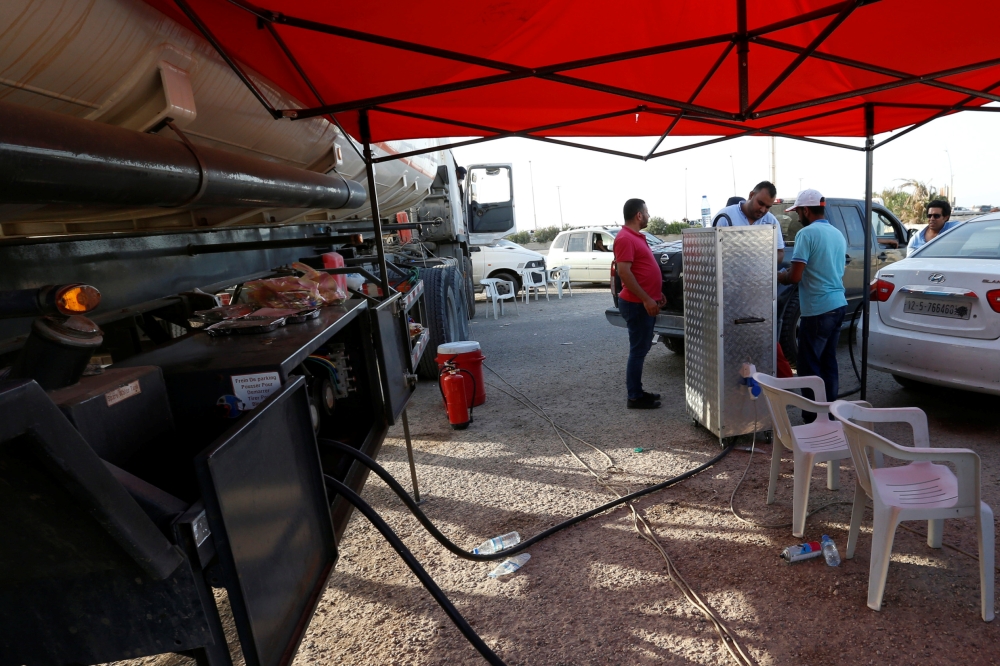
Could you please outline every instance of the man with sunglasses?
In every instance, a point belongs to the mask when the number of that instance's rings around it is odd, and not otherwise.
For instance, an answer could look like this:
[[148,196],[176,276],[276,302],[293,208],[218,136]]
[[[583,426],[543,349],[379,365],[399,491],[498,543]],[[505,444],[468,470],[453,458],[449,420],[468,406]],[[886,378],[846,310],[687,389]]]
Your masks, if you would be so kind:
[[927,227],[913,234],[910,239],[907,248],[908,254],[914,250],[928,243],[939,235],[960,224],[956,221],[950,221],[951,206],[946,200],[934,200],[927,204]]

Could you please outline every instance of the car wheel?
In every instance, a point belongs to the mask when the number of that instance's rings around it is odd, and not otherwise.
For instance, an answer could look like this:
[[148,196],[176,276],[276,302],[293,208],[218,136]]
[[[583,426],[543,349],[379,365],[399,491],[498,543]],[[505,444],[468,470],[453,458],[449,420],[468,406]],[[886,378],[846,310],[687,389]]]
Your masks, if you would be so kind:
[[521,287],[521,283],[519,277],[513,273],[505,271],[501,271],[489,276],[501,280],[513,282],[515,286],[515,295],[519,294]]
[[927,384],[923,382],[894,374],[891,376],[902,388],[909,390],[918,391],[927,388]]
[[665,346],[674,354],[683,356],[685,348],[684,339],[682,338],[663,337],[662,339]]
[[790,298],[785,308],[782,320],[782,327],[780,332],[779,341],[786,359],[792,367],[797,365],[797,355],[798,351],[797,340],[801,317],[798,297],[797,293]]

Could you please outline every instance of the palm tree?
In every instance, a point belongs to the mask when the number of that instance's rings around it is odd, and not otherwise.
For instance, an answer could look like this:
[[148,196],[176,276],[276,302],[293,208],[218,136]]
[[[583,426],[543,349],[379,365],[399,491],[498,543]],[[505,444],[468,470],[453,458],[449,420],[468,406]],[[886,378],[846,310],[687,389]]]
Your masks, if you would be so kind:
[[901,179],[899,186],[882,190],[880,195],[886,207],[891,211],[905,224],[918,224],[927,222],[924,218],[927,203],[935,199],[942,198],[935,186],[913,179]]

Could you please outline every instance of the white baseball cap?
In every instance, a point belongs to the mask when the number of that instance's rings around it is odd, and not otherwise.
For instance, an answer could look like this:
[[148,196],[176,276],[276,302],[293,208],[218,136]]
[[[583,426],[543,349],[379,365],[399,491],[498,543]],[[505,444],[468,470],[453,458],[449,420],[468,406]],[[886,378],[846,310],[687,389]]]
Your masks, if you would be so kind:
[[803,207],[820,206],[825,206],[825,198],[818,190],[812,189],[807,189],[798,193],[795,201],[787,208],[790,210]]

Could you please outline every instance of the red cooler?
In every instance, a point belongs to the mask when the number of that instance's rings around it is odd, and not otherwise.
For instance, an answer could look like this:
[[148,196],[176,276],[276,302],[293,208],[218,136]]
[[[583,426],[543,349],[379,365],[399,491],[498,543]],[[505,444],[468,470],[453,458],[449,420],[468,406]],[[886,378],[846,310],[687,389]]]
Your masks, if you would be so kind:
[[439,345],[436,360],[440,371],[447,361],[452,361],[457,368],[469,371],[474,378],[475,396],[473,400],[473,386],[466,381],[466,397],[469,403],[475,406],[482,405],[486,399],[485,386],[483,372],[483,362],[486,358],[482,355],[479,341],[460,341]]

